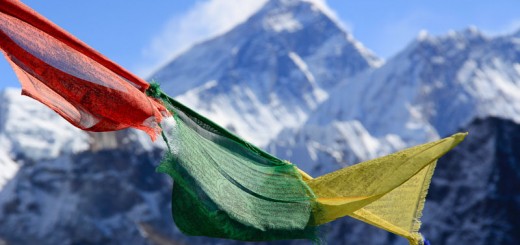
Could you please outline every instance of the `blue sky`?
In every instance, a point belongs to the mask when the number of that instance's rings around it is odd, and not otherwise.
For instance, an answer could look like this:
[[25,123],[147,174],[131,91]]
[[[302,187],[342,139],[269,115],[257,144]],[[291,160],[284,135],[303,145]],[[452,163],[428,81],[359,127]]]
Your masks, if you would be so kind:
[[[128,69],[144,77],[187,48],[192,44],[224,32],[245,19],[267,0],[183,0],[167,1],[105,0],[76,1],[40,0],[23,0],[23,2],[75,35],[102,53]],[[474,25],[488,35],[497,35],[520,30],[520,0],[483,0],[479,1],[459,0],[412,1],[402,0],[383,1],[367,0],[327,0],[326,4],[346,29],[353,33],[354,37],[380,57],[387,59],[405,47],[423,29],[434,35],[444,34],[451,30],[460,30]],[[3,58],[0,61],[0,87],[19,87],[17,80]],[[324,0],[312,0],[320,3]]]

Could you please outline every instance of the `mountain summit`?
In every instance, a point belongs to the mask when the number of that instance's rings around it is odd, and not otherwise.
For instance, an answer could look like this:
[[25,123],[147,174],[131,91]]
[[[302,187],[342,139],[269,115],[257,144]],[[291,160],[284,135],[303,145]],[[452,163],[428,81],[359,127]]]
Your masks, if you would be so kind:
[[[470,130],[468,139],[440,162],[425,210],[424,234],[436,244],[514,244],[519,224],[518,185],[520,178],[517,147],[520,117],[520,33],[489,38],[474,27],[436,37],[423,32],[404,50],[384,64],[350,35],[320,6],[309,1],[291,0],[271,0],[253,16],[227,33],[196,45],[159,70],[152,78],[161,83],[164,90],[192,108],[254,143],[265,146],[278,157],[288,159],[314,176],[330,172],[339,168],[458,131]],[[49,109],[19,95],[21,91],[8,89],[0,93],[0,243],[17,244],[176,244],[179,240],[185,244],[241,244],[235,241],[183,236],[173,225],[170,214],[171,182],[163,175],[154,174],[155,168],[162,155],[160,147],[151,145],[147,136],[130,131],[110,135],[85,133],[73,127]],[[338,220],[327,229],[326,239],[332,244],[403,244],[407,242],[390,236],[385,231],[367,227],[347,218]],[[300,244],[302,241],[284,241],[283,244]]]
[[246,21],[225,34],[194,46],[154,74],[152,78],[161,83],[163,89],[187,105],[252,142],[264,146],[284,128],[295,128],[301,125],[315,108],[328,97],[329,93],[336,85],[365,70],[378,66],[380,60],[358,42],[317,6],[310,2],[295,0],[272,0]]
[[[437,37],[425,36],[419,38],[377,70],[336,90],[336,94],[318,110],[329,113],[326,117],[322,114],[309,120],[309,124],[324,125],[331,121],[338,120],[344,121],[358,119],[374,136],[382,136],[391,133],[406,136],[406,141],[413,141],[413,136],[405,135],[405,131],[416,133],[418,128],[413,126],[421,124],[429,125],[441,136],[447,135],[478,117],[497,116],[520,121],[520,68],[518,64],[520,57],[520,43],[509,36],[503,36],[492,38],[486,36],[473,27],[459,32],[452,31],[446,35]],[[426,134],[431,129],[423,128]]]
[[[339,85],[326,101],[320,105],[300,130],[292,133],[285,132],[269,147],[278,156],[300,163],[319,163],[320,169],[327,165],[326,171],[391,152],[403,147],[422,143],[453,133],[477,118],[493,116],[520,122],[520,43],[512,36],[487,37],[476,28],[472,27],[458,32],[451,31],[446,35],[435,37],[423,32],[404,50],[377,69],[360,75],[353,81]],[[311,171],[316,166],[304,170]]]

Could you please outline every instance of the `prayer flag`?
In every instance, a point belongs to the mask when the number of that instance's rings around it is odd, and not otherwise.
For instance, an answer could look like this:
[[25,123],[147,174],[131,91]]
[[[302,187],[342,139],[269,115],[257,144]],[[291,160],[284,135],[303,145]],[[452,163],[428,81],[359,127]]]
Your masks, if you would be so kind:
[[264,241],[288,239],[308,239],[319,242],[318,229],[321,225],[345,216],[350,216],[406,238],[413,245],[425,244],[419,232],[421,215],[426,195],[437,159],[461,142],[467,134],[458,134],[433,142],[417,146],[386,156],[358,164],[315,178],[300,170],[295,165],[277,158],[256,147],[166,95],[154,84],[149,84],[111,61],[17,0],[0,0],[0,47],[15,71],[23,87],[23,93],[47,105],[75,126],[89,131],[109,131],[132,127],[143,130],[154,139],[162,131],[159,125],[164,117],[168,117],[162,134],[168,146],[166,155],[158,170],[171,176],[174,180],[172,203],[173,218],[178,227],[187,234],[250,241]]
[[0,0],[0,46],[6,57],[16,73],[22,85],[24,95],[30,96],[51,108],[71,123],[81,129],[92,131],[110,131],[132,127],[143,130],[154,139],[160,131],[159,124],[165,111],[162,105],[144,94],[149,84],[108,59],[17,0]]

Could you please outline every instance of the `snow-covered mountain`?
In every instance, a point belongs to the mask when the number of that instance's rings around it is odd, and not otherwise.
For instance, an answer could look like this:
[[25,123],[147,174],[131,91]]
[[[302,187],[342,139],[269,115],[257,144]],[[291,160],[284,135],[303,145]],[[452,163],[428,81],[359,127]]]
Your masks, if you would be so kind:
[[445,36],[433,37],[423,32],[404,50],[377,69],[360,75],[350,82],[339,85],[327,101],[320,105],[305,124],[299,130],[282,133],[268,148],[277,155],[301,164],[304,169],[312,172],[322,168],[326,172],[336,168],[387,153],[408,145],[418,144],[453,133],[476,118],[494,116],[520,122],[520,39],[512,35],[491,38],[484,35],[474,28],[458,32],[451,32]]
[[[215,239],[185,237],[179,234],[172,221],[169,205],[171,186],[170,178],[152,171],[160,160],[160,146],[152,145],[134,131],[98,134],[86,133],[78,130],[47,108],[28,98],[20,96],[20,91],[8,89],[2,92],[0,98],[0,180],[4,186],[0,190],[0,241],[10,244],[176,244],[179,239],[190,244],[213,244]],[[328,97],[329,92],[335,85],[364,70],[375,67],[381,62],[342,29],[319,7],[309,2],[273,0],[247,21],[226,34],[195,46],[159,71],[153,78],[162,83],[163,89],[199,111],[256,143],[265,144],[285,127],[297,127],[307,119],[309,113]]]
[[90,151],[63,156],[53,159],[35,161],[25,159],[14,179],[6,184],[0,195],[0,236],[9,244],[153,244],[152,240],[160,238],[172,244],[176,241],[172,238],[176,231],[170,215],[171,182],[168,176],[155,173],[155,169],[162,154],[160,151],[136,153],[134,149],[113,149],[94,152]]
[[[520,32],[498,37],[487,37],[474,28],[437,37],[422,33],[403,51],[384,64],[342,29],[333,18],[313,3],[296,0],[271,0],[247,21],[225,34],[194,46],[157,72],[153,78],[161,83],[164,90],[196,110],[250,140],[262,145],[269,143],[268,149],[279,157],[288,159],[315,176],[358,162],[462,130],[471,132],[465,142],[439,162],[424,213],[424,234],[435,244],[515,244],[520,233],[518,193],[520,158],[517,151],[520,116]],[[152,145],[146,135],[132,130],[114,133],[93,134],[80,131],[37,102],[21,96],[19,90],[0,91],[0,244],[180,244],[242,244],[234,241],[182,236],[174,226],[170,214],[171,182],[167,176],[153,172],[161,157],[161,145]],[[346,217],[335,221],[324,230],[329,244],[406,244],[405,240]],[[301,244],[301,241],[284,241],[276,244]]]
[[242,24],[225,34],[194,46],[154,74],[151,78],[161,83],[165,91],[187,105],[252,142],[259,145],[265,145],[283,129],[299,127],[319,104],[326,99],[335,85],[346,80],[362,71],[380,65],[380,60],[373,55],[317,6],[310,2],[297,0],[272,0]]
[[26,96],[21,96],[21,91],[18,89],[6,89],[0,92],[0,144],[4,152],[9,153],[12,157],[16,158],[21,156],[35,160],[55,158],[62,154],[78,152],[83,151],[89,148],[88,134],[73,126],[57,114],[40,103]]
[[19,167],[11,158],[7,152],[3,149],[0,148],[0,191],[1,191],[3,187],[9,180],[13,178],[17,171]]
[[172,235],[183,238],[175,228],[170,216],[171,180],[165,175],[155,173],[155,168],[161,159],[163,146],[160,142],[152,143],[148,135],[136,130],[128,130],[104,133],[88,133],[75,128],[50,109],[27,97],[21,95],[20,89],[7,89],[0,92],[0,244],[178,244]]
[[38,102],[22,95],[20,89],[5,89],[0,92],[0,191],[7,182],[15,176],[20,166],[15,159],[27,158],[33,160],[53,159],[63,154],[69,154],[83,151],[89,148],[89,139],[88,134],[74,127],[51,110],[42,105]]
[[158,148],[166,147],[159,141],[152,143],[147,135],[137,130],[128,130],[121,132],[97,133],[90,133],[76,128],[56,113],[37,101],[22,95],[20,89],[8,88],[0,92],[0,191],[5,183],[16,174],[19,167],[18,161],[36,161],[54,159],[67,155],[71,155],[89,150],[96,151],[110,149],[122,149],[135,148],[141,151],[148,151]]

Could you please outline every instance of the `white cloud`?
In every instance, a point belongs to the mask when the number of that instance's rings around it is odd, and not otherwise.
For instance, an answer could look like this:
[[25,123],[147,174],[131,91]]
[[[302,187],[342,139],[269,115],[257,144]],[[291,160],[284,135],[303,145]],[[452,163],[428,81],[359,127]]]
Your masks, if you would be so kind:
[[142,65],[137,69],[140,76],[147,77],[157,68],[189,48],[195,43],[199,42],[226,32],[238,24],[244,21],[260,8],[268,0],[205,0],[207,1],[198,2],[188,11],[184,14],[172,18],[166,23],[161,32],[151,39],[150,44],[142,50],[142,54],[146,65]]

